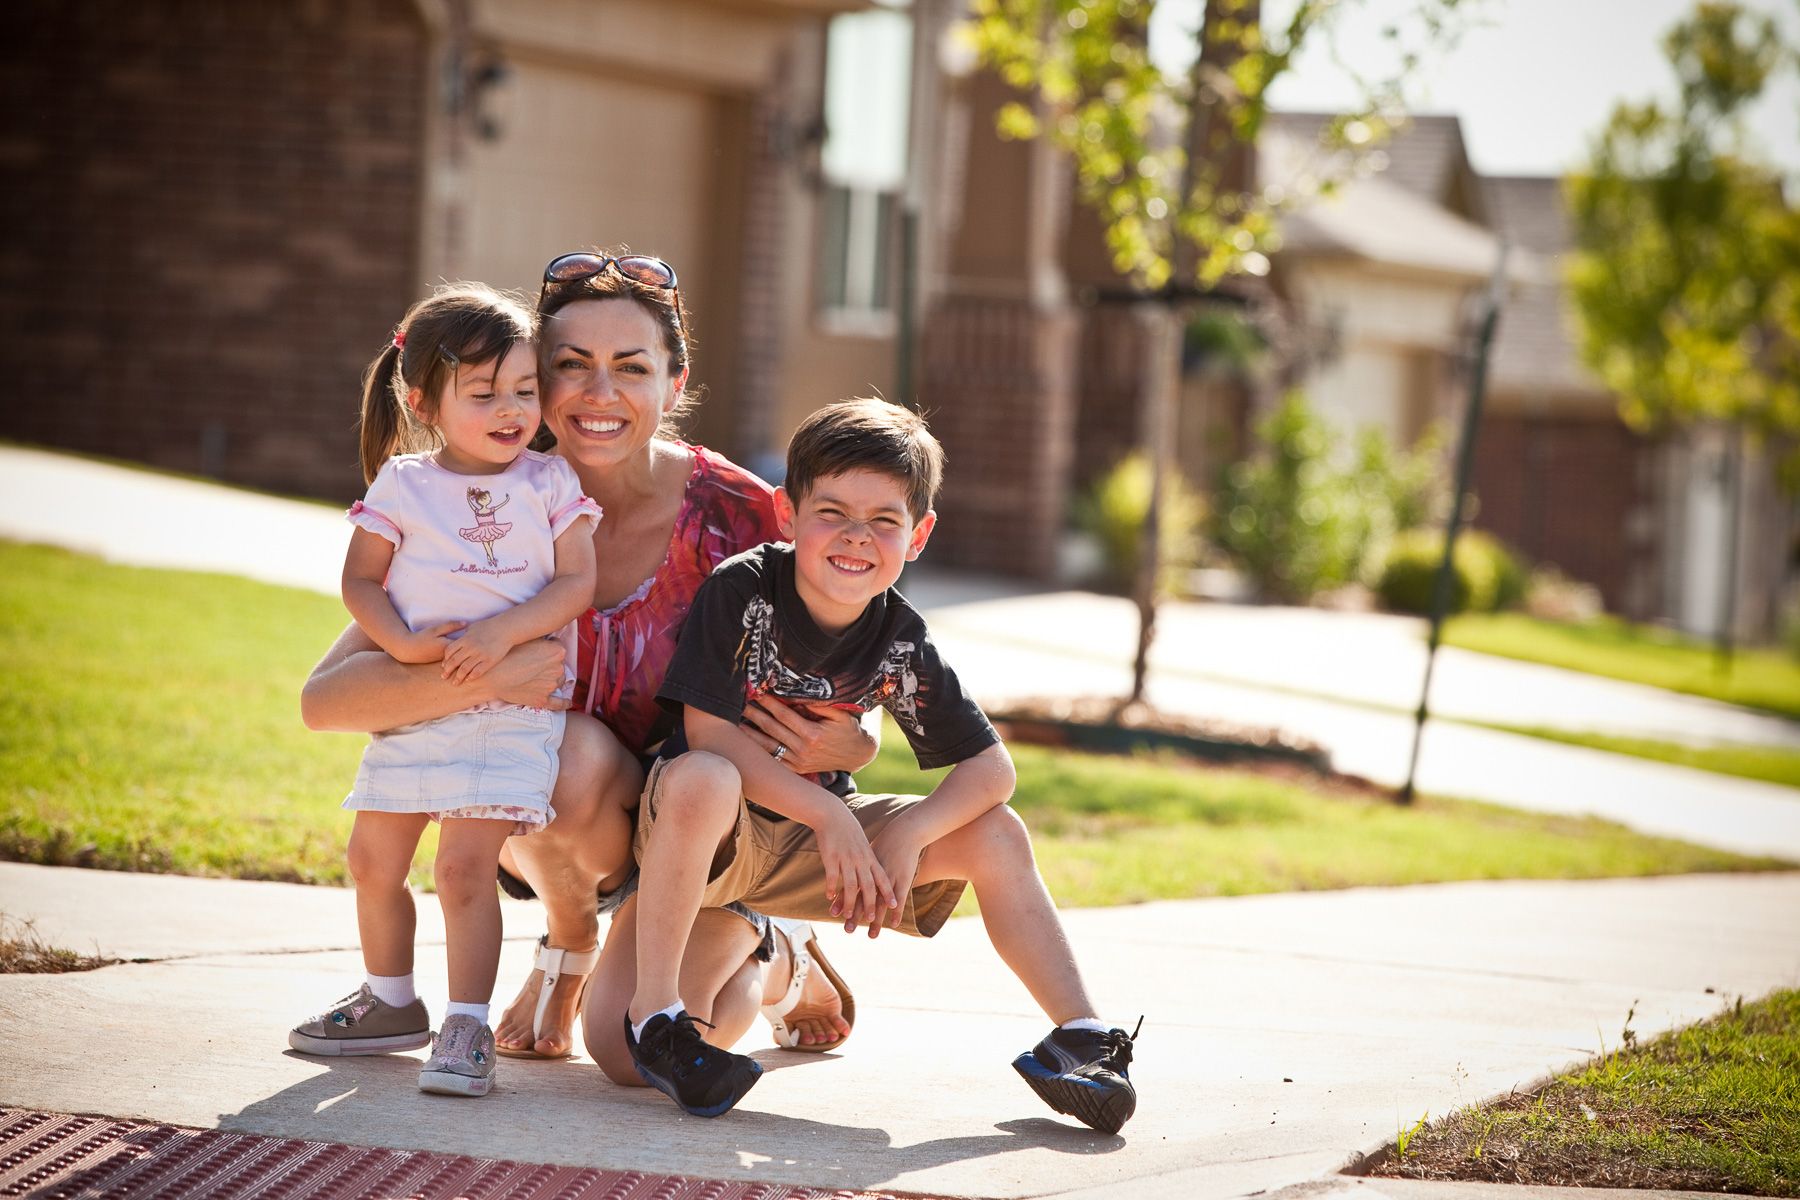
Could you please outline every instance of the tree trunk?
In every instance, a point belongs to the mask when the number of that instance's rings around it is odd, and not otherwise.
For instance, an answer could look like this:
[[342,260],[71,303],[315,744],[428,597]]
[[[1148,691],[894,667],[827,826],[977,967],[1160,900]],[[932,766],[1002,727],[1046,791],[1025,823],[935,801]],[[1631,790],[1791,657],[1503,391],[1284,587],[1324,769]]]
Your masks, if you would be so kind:
[[1139,628],[1129,703],[1142,703],[1146,688],[1149,652],[1154,638],[1160,579],[1162,572],[1161,533],[1170,478],[1175,468],[1176,416],[1182,346],[1180,309],[1166,302],[1141,305],[1136,313],[1144,331],[1145,358],[1148,368],[1140,411],[1139,439],[1151,466],[1151,490],[1146,517],[1135,594],[1139,617]]

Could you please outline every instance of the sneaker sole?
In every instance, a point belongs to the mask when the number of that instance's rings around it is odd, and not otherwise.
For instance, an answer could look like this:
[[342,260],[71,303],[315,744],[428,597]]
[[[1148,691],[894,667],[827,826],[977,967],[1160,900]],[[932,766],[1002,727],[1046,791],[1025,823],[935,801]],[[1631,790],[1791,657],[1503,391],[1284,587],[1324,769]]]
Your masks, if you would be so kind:
[[493,1076],[473,1077],[442,1071],[436,1072],[422,1072],[419,1078],[419,1087],[422,1092],[436,1094],[470,1097],[478,1097],[488,1095],[493,1085]]
[[749,1064],[752,1070],[747,1083],[737,1093],[726,1100],[712,1106],[703,1108],[688,1105],[681,1100],[672,1085],[658,1079],[634,1061],[634,1066],[645,1083],[666,1095],[684,1111],[692,1115],[708,1118],[719,1116],[736,1106],[758,1081],[763,1073],[760,1065],[753,1062]]
[[356,1056],[382,1054],[418,1049],[429,1045],[431,1041],[431,1030],[422,1030],[416,1033],[364,1038],[319,1038],[293,1030],[288,1037],[290,1048],[302,1053],[321,1056]]
[[1102,1133],[1116,1134],[1135,1112],[1135,1093],[1129,1090],[1113,1090],[1049,1071],[1029,1051],[1013,1062],[1014,1069],[1046,1104],[1056,1111],[1073,1117]]

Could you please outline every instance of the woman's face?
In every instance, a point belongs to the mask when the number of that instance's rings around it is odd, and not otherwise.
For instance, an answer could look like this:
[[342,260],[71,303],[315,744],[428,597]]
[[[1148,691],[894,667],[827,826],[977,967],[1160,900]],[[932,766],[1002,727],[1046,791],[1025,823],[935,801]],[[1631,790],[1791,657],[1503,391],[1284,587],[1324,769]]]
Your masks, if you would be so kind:
[[546,318],[540,336],[545,422],[557,440],[559,452],[576,465],[603,468],[631,460],[643,454],[655,436],[665,414],[675,406],[687,375],[672,376],[661,330],[649,311],[631,299],[577,300]]

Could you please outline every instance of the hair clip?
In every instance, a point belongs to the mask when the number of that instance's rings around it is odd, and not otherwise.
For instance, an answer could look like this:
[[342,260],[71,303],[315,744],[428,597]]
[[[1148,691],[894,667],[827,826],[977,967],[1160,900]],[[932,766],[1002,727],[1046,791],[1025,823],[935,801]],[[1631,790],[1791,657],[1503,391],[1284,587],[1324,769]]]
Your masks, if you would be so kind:
[[403,349],[406,341],[406,334],[404,329],[396,329],[392,336],[392,345],[397,349]]

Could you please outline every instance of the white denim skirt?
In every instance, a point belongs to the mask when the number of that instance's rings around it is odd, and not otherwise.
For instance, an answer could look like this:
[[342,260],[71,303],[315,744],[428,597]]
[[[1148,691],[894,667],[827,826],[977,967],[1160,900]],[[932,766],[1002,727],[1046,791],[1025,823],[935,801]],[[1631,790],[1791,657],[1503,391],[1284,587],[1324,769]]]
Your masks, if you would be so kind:
[[353,788],[342,807],[356,811],[428,814],[435,819],[460,818],[513,820],[518,834],[542,829],[555,816],[549,801],[558,772],[558,751],[566,723],[566,713],[518,706],[501,706],[462,712],[371,736]]

